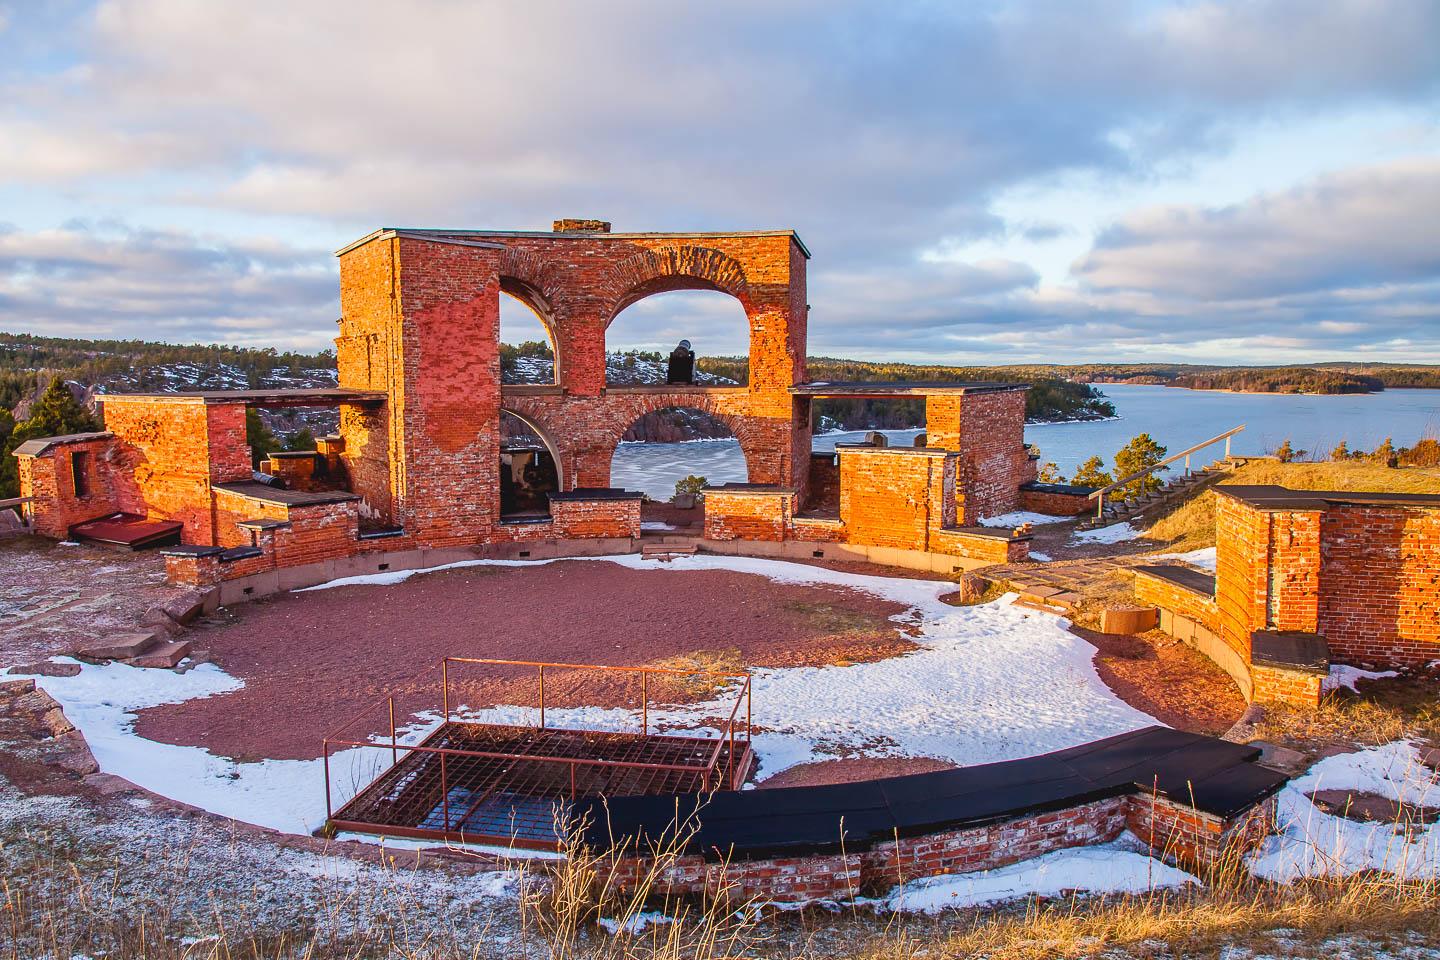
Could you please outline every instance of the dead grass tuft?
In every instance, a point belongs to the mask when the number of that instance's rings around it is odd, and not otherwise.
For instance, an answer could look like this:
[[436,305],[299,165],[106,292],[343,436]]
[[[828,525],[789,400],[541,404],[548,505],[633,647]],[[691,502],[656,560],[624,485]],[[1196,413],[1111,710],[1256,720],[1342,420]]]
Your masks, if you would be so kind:
[[1267,703],[1264,716],[1256,728],[1256,737],[1305,749],[1332,744],[1375,746],[1411,737],[1440,741],[1440,680],[1428,673],[1408,673],[1399,677],[1358,681],[1358,693],[1342,690],[1326,696],[1317,709],[1302,709]]

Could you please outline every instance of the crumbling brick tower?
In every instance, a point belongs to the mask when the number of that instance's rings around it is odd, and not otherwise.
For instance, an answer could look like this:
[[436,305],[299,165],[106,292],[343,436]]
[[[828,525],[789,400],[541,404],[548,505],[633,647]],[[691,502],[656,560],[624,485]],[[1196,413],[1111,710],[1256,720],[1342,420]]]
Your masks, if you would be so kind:
[[[553,233],[382,229],[340,250],[342,316],[337,346],[341,387],[385,392],[389,401],[381,407],[342,406],[341,427],[350,482],[371,519],[399,527],[430,547],[504,541],[496,476],[501,409],[509,410],[533,426],[555,452],[562,489],[609,487],[612,451],[628,426],[646,412],[676,406],[701,408],[732,427],[745,454],[751,482],[805,489],[810,449],[809,402],[790,389],[805,379],[807,250],[793,232],[620,234],[598,221],[557,221]],[[652,294],[681,289],[714,289],[734,296],[745,308],[751,328],[749,384],[740,388],[606,387],[605,329],[622,309]],[[554,347],[557,373],[555,385],[501,387],[499,348],[499,295],[504,290],[529,305],[544,322]]]

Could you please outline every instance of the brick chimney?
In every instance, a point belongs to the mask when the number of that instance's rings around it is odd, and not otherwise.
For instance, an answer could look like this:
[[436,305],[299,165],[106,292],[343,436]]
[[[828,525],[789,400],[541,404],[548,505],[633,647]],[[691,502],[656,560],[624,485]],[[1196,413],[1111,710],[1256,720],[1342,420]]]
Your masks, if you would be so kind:
[[553,233],[609,233],[611,229],[611,222],[594,219],[566,218],[553,221]]

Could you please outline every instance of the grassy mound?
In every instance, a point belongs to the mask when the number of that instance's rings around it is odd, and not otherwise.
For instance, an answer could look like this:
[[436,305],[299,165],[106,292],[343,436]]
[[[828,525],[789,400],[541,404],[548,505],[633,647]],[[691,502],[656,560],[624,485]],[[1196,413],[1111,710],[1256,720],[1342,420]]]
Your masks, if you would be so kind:
[[[1295,489],[1382,492],[1440,493],[1440,468],[1390,468],[1370,462],[1339,461],[1284,463],[1267,459],[1248,461],[1223,483],[1230,484],[1275,484]],[[1176,549],[1190,550],[1214,545],[1215,513],[1213,492],[1208,491],[1200,496],[1187,501],[1156,521],[1145,535]]]

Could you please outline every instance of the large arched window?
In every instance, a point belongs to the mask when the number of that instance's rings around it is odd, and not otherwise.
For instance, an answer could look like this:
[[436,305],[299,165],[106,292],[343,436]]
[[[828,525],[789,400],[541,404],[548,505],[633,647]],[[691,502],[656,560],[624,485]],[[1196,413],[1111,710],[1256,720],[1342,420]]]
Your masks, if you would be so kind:
[[677,529],[697,532],[703,525],[703,505],[688,506],[682,497],[679,507],[674,503],[684,481],[702,481],[711,485],[748,480],[746,457],[736,436],[724,422],[701,410],[690,407],[669,407],[644,414],[627,427],[612,456],[610,485],[645,493],[649,499],[644,506],[642,516],[646,531]]
[[615,316],[606,331],[607,370],[606,383],[611,386],[629,386],[666,383],[669,356],[680,340],[688,340],[696,355],[695,383],[704,386],[730,386],[747,384],[750,328],[744,308],[736,298],[716,290],[672,290],[648,295],[630,304]]
[[554,339],[537,309],[529,302],[524,288],[502,286],[499,309],[500,317],[500,356],[502,384],[554,384],[558,379]]
[[549,494],[563,490],[563,467],[559,459],[559,453],[550,439],[532,422],[508,410],[502,409],[500,415],[500,459],[499,468],[500,510],[502,519],[511,521],[549,518]]

